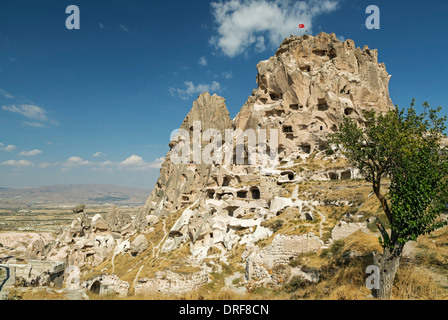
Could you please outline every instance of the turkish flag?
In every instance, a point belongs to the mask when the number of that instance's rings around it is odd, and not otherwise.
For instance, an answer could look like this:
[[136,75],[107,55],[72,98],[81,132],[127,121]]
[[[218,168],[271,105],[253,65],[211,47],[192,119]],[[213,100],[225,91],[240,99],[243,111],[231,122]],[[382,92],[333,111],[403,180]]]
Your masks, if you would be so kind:
[[303,24],[299,24],[299,28],[305,28],[305,25]]

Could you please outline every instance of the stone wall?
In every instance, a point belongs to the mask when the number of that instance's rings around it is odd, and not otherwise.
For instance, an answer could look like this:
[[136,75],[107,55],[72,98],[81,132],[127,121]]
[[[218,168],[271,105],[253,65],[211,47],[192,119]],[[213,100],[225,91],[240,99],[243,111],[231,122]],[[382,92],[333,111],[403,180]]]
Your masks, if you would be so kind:
[[198,289],[203,285],[207,283],[209,279],[207,270],[203,269],[201,271],[189,274],[169,271],[162,271],[156,272],[155,277],[150,279],[140,279],[137,284],[135,290],[136,295],[154,294],[158,293],[165,294],[177,294],[192,291]]
[[65,265],[65,263],[56,261],[49,261],[31,260],[26,264],[6,264],[0,265],[1,267],[9,269],[9,274],[10,278],[5,286],[13,286],[30,287],[47,286],[59,288],[63,288]]

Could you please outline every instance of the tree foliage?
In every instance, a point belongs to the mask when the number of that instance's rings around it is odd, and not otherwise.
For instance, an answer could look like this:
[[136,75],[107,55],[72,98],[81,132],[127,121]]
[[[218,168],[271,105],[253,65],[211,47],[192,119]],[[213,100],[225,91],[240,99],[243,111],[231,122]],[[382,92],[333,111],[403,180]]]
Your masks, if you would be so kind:
[[[349,117],[345,117],[338,133],[332,135],[330,139],[330,145],[341,151],[354,166],[358,168],[367,181],[372,183],[373,190],[380,202],[383,210],[391,226],[390,235],[381,223],[377,224],[382,236],[379,241],[383,247],[393,248],[397,244],[403,246],[406,242],[417,239],[418,235],[424,235],[442,227],[445,223],[438,219],[448,202],[447,198],[448,190],[448,164],[446,156],[446,152],[440,144],[445,128],[446,117],[439,117],[440,107],[435,110],[430,108],[428,102],[423,104],[424,110],[423,114],[417,114],[414,108],[415,99],[409,108],[401,111],[398,107],[384,114],[378,114],[371,112],[365,114],[365,122],[362,126]],[[391,182],[388,195],[384,193],[381,187],[382,178],[388,176]]]

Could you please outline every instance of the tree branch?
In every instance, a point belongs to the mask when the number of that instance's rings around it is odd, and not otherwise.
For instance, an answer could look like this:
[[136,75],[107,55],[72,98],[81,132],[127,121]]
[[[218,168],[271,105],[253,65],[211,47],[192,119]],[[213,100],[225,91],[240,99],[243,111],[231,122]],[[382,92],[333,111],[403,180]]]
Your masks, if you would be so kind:
[[378,218],[379,217],[375,216],[377,222],[376,224],[384,240],[385,245],[390,243],[390,237],[388,233],[385,228],[381,222]]
[[379,253],[375,252],[373,252],[373,260],[375,265],[380,268],[381,267],[381,263],[382,257]]
[[380,202],[383,210],[391,225],[393,221],[392,216],[387,200],[381,192],[381,172],[379,172],[377,178],[378,179],[374,179],[373,184],[373,190]]

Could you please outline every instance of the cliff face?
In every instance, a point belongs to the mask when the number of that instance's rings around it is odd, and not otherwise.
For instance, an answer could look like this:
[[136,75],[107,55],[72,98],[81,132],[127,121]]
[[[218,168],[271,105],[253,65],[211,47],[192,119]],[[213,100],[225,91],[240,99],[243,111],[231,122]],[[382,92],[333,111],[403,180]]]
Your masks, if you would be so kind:
[[[389,77],[384,64],[378,62],[377,50],[371,50],[366,46],[362,49],[355,47],[353,40],[339,41],[334,34],[321,33],[317,36],[290,37],[284,40],[274,57],[258,64],[257,87],[237,115],[233,124],[223,98],[205,93],[200,95],[180,127],[192,133],[194,121],[200,121],[202,132],[208,129],[218,129],[224,135],[224,130],[234,128],[244,130],[251,129],[255,130],[266,129],[269,141],[269,129],[275,129],[279,133],[278,146],[279,160],[287,160],[298,156],[305,157],[312,153],[325,150],[328,133],[336,132],[344,116],[350,116],[355,119],[362,125],[364,120],[363,113],[372,109],[382,113],[393,107],[388,90]],[[204,185],[210,182],[212,176],[219,186],[227,173],[219,165],[191,164],[173,164],[170,150],[162,167],[160,177],[137,222],[142,221],[145,215],[152,214],[159,216],[174,212],[197,201],[201,193],[205,192]],[[246,174],[259,174],[258,168],[247,166],[243,169],[231,166],[224,169],[232,171],[244,170]],[[176,145],[176,141],[170,142],[171,151]]]
[[257,65],[258,73],[257,79],[258,87],[249,98],[237,116],[235,122],[237,128],[275,128],[281,130],[279,151],[284,151],[288,154],[300,150],[308,154],[326,148],[326,135],[336,131],[344,116],[349,115],[363,125],[363,112],[372,110],[383,113],[394,106],[389,98],[388,85],[390,78],[383,63],[378,63],[378,50],[371,50],[366,46],[362,49],[355,47],[353,40],[339,41],[334,34],[322,33],[316,36],[291,37],[283,41],[275,56]]
[[[171,159],[172,151],[179,142],[175,138],[170,143],[170,149],[161,168],[160,175],[155,187],[149,197],[136,222],[137,229],[144,228],[146,224],[143,217],[150,214],[161,216],[180,210],[184,206],[195,202],[203,190],[202,189],[210,175],[211,169],[217,169],[203,163],[193,164],[174,164]],[[195,122],[200,122],[202,132],[211,129],[219,130],[224,137],[224,130],[231,128],[233,124],[225,104],[225,99],[216,95],[210,96],[210,93],[202,93],[193,104],[193,107],[184,120],[180,128],[190,133],[193,140],[193,129]]]

